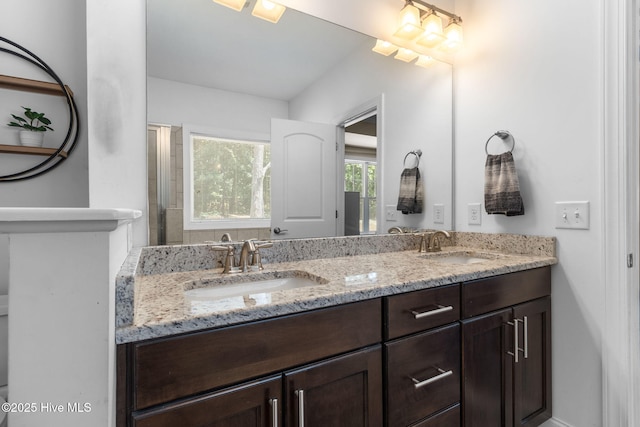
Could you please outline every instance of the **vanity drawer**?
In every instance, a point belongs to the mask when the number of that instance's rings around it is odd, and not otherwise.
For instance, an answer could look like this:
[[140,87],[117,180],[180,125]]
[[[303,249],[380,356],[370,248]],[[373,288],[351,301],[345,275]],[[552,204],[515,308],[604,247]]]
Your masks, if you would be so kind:
[[386,394],[388,426],[407,426],[434,413],[457,403],[460,399],[460,325],[456,323],[449,326],[393,341],[385,345],[387,365],[386,380],[387,387]]
[[461,423],[460,404],[457,404],[452,407],[446,409],[428,418],[410,426],[411,427],[460,427]]
[[385,323],[385,339],[391,339],[447,324],[460,319],[460,284],[451,285],[411,292],[385,298],[386,312]]
[[229,385],[380,342],[381,307],[380,300],[371,300],[323,309],[182,336],[133,344],[132,353],[133,378],[133,405],[136,410]]
[[462,299],[462,318],[464,319],[519,304],[528,301],[547,296],[551,294],[551,267],[543,267],[530,270],[521,271],[464,283],[461,291]]

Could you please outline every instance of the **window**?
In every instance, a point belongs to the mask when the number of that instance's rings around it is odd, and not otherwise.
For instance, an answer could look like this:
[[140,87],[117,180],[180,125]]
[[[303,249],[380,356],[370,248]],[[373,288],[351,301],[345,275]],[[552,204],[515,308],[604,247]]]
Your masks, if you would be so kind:
[[375,233],[377,229],[376,212],[376,163],[374,162],[351,160],[345,160],[345,191],[352,191],[360,193],[360,233],[363,234]]
[[185,198],[185,207],[190,206],[188,219],[185,212],[185,224],[187,229],[268,227],[270,223],[270,145],[265,141],[258,141],[247,138],[230,138],[201,133],[188,132],[188,148],[185,153],[190,161],[189,173],[185,172],[190,186],[186,189],[190,196]]

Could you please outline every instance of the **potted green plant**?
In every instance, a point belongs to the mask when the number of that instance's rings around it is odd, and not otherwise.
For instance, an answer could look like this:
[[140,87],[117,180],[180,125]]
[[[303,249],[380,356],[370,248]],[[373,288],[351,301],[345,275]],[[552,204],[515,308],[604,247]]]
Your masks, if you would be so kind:
[[43,145],[43,140],[44,134],[47,130],[54,131],[49,125],[51,125],[51,120],[46,117],[44,113],[40,113],[32,110],[31,108],[22,106],[25,111],[23,112],[24,118],[14,114],[11,114],[14,120],[7,124],[8,126],[21,128],[20,135],[20,143],[25,146],[40,147]]

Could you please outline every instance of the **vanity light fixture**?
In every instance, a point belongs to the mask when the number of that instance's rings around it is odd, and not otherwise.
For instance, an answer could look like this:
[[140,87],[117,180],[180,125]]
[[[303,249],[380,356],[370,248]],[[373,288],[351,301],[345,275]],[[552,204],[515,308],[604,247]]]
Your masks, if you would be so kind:
[[388,56],[395,52],[398,48],[398,47],[387,41],[382,40],[378,39],[376,42],[376,44],[372,49],[373,51],[383,55]]
[[419,54],[410,49],[404,48],[399,48],[398,53],[393,57],[396,59],[406,62],[410,62],[415,59],[419,56]]
[[445,40],[445,37],[443,31],[442,19],[432,10],[430,10],[427,16],[423,19],[422,24],[423,33],[417,41],[418,44],[429,48],[434,48]]
[[399,20],[399,26],[394,35],[395,36],[407,40],[412,40],[421,35],[423,31],[420,24],[421,23],[420,16],[420,10],[415,6],[413,4],[411,0],[407,0],[406,4],[400,13]]
[[214,2],[230,8],[237,11],[241,11],[244,7],[246,3],[246,0],[213,0]]
[[283,14],[286,9],[285,6],[275,3],[269,0],[257,0],[255,5],[252,11],[252,15],[257,17],[268,21],[273,23],[277,23]]
[[[400,25],[393,36],[407,41],[407,43],[399,43],[404,47],[410,47],[413,41],[419,45],[428,48],[438,48],[444,51],[450,52],[454,52],[462,46],[463,41],[461,21],[463,20],[458,16],[438,7],[420,0],[406,0],[405,6],[400,12],[399,19]],[[443,30],[442,15],[448,18],[448,26]]]
[[453,17],[444,31],[445,40],[440,46],[441,49],[452,52],[458,50],[462,46],[463,42],[463,31],[459,21],[459,17]]

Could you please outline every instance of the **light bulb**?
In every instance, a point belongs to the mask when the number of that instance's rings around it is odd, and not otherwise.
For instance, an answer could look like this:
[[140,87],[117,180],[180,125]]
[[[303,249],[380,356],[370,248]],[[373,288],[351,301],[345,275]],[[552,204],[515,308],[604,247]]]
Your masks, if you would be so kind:
[[276,5],[272,2],[268,0],[260,0],[262,1],[262,5],[266,10],[270,10],[274,9]]

